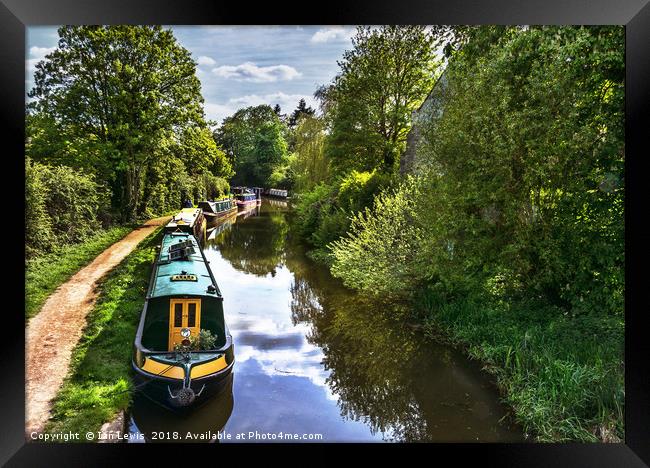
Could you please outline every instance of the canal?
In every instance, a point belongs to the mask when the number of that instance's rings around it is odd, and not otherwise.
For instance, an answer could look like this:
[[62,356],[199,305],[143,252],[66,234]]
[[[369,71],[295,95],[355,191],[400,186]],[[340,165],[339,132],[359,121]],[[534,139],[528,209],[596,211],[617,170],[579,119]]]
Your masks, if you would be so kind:
[[476,362],[470,361],[454,349],[433,343],[420,332],[395,319],[400,311],[367,300],[347,289],[324,268],[311,261],[289,227],[291,213],[285,202],[264,199],[262,206],[224,222],[210,232],[204,250],[223,295],[225,316],[235,343],[235,369],[223,392],[186,416],[168,412],[136,393],[129,417],[129,429],[132,435],[143,434],[147,442],[163,438],[186,442],[189,432],[199,441],[238,442],[300,442],[305,441],[342,442],[400,441],[463,442],[511,442],[524,440],[521,429],[512,423],[493,383]]

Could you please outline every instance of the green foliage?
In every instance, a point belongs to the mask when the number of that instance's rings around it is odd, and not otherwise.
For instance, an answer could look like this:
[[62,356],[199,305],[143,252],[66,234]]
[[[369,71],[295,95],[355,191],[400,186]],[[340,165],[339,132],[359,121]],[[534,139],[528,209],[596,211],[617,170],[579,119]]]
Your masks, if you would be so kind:
[[374,194],[390,183],[391,178],[377,171],[361,173],[353,170],[349,175],[336,184],[329,185],[321,184],[317,186],[310,192],[301,194],[296,207],[297,214],[296,221],[300,233],[316,250],[316,259],[329,263],[330,257],[327,247],[330,243],[339,239],[347,232],[350,227],[351,218],[355,212],[363,210],[372,203]]
[[448,85],[442,118],[432,119],[423,130],[426,142],[421,156],[437,174],[433,196],[444,200],[444,207],[426,209],[428,224],[441,223],[449,227],[443,236],[455,242],[459,277],[474,271],[484,278],[507,271],[504,281],[513,294],[520,290],[540,295],[577,313],[623,314],[623,208],[624,124],[624,33],[621,27],[541,27],[524,30],[517,28],[478,28],[470,32],[468,41],[489,45],[464,49],[453,56],[448,69]]
[[325,148],[333,173],[344,174],[349,170],[370,171],[378,168],[385,172],[392,173],[404,148],[406,135],[410,127],[411,112],[419,106],[431,87],[437,65],[433,51],[434,35],[421,26],[382,26],[377,28],[359,27],[352,43],[352,49],[344,52],[343,60],[339,62],[341,70],[330,87],[317,93],[326,103],[326,114],[331,130],[327,137]]
[[295,143],[295,156],[291,163],[292,170],[295,174],[295,187],[296,191],[308,191],[318,184],[325,181],[328,176],[328,162],[324,154],[325,128],[325,121],[321,118],[310,116],[304,116],[299,119],[294,131]]
[[230,171],[223,157],[206,135],[199,81],[195,74],[196,66],[189,52],[178,44],[171,31],[158,26],[64,26],[59,29],[59,46],[36,65],[35,85],[28,95],[36,100],[29,104],[27,152],[32,158],[92,170],[100,180],[110,186],[112,193],[111,202],[125,220],[136,220],[147,208],[143,202],[154,189],[148,186],[149,180],[146,176],[158,162],[155,157],[170,153],[160,150],[173,135],[182,141],[181,147],[188,170],[198,172],[214,170],[217,176],[228,176]]
[[111,245],[122,238],[132,230],[130,226],[119,226],[104,230],[100,230],[79,244],[68,245],[62,244],[49,253],[30,259],[26,262],[25,283],[25,312],[27,320],[37,314],[47,298],[51,294],[62,284],[78,271]]
[[52,226],[47,211],[47,179],[49,173],[44,166],[32,162],[27,158],[25,168],[25,199],[26,203],[25,222],[26,256],[31,257],[39,252],[46,251],[52,247],[54,239],[52,231]]
[[367,208],[353,217],[348,235],[331,243],[330,247],[334,261],[331,270],[333,275],[341,278],[346,286],[361,290],[370,294],[400,297],[409,297],[416,282],[420,280],[414,270],[417,263],[422,259],[418,258],[418,251],[422,243],[424,231],[417,221],[416,207],[413,202],[422,190],[422,184],[411,178],[393,191],[385,191],[374,198],[372,209]]
[[181,137],[175,153],[183,162],[186,170],[191,174],[210,173],[216,177],[227,179],[233,176],[233,172],[231,163],[222,150],[218,148],[210,130],[206,127],[190,127],[185,129]]
[[[200,329],[199,334],[190,336],[189,340],[190,342],[189,346],[186,348],[192,351],[207,350],[211,350],[215,348],[216,338],[210,330]],[[176,343],[174,347],[174,351],[180,352],[186,349],[181,343]]]
[[104,217],[109,199],[108,190],[96,182],[94,175],[64,166],[53,167],[35,162],[27,157],[26,164],[26,253],[28,258],[57,248],[62,244],[69,244],[79,242],[85,239],[102,226],[100,219]]
[[[254,107],[250,107],[238,110],[233,116],[226,118],[215,133],[215,137],[233,163],[235,174],[232,183],[238,185],[268,187],[273,173],[280,167],[287,165],[287,143],[284,136],[286,127],[270,106],[261,105]],[[274,180],[283,180],[276,173]]]
[[516,420],[523,426],[525,432],[532,435],[539,441],[554,442],[575,441],[594,442],[598,441],[619,442],[624,439],[624,417],[625,395],[623,358],[624,325],[621,319],[601,317],[570,317],[562,310],[539,301],[526,301],[511,303],[486,302],[484,298],[466,298],[451,302],[438,302],[435,292],[425,291],[419,296],[418,304],[429,316],[427,327],[429,332],[439,337],[441,331],[454,342],[465,346],[470,356],[483,362],[488,370],[496,376],[506,401],[514,410]]

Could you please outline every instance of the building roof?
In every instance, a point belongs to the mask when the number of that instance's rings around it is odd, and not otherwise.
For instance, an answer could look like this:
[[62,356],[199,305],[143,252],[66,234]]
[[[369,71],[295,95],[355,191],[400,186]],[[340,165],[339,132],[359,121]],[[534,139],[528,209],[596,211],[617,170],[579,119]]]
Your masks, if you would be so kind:
[[173,230],[177,228],[192,228],[202,210],[199,208],[183,208],[180,212],[173,216],[171,221],[166,225],[166,230]]
[[[209,268],[206,263],[197,241],[193,235],[186,233],[164,234],[155,269],[148,297],[154,297],[176,295],[195,295],[217,297],[221,296],[219,289],[212,277]],[[195,252],[182,259],[170,260],[170,247],[175,244],[189,240]],[[206,291],[211,284],[216,288],[216,294],[211,294]]]

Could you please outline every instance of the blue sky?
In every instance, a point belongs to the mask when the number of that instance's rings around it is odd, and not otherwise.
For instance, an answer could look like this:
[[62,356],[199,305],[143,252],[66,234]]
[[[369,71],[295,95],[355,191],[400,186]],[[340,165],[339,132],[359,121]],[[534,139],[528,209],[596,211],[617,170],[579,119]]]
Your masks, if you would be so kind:
[[[355,28],[351,26],[171,26],[180,44],[189,50],[198,63],[197,74],[202,84],[202,92],[205,102],[206,117],[219,122],[242,107],[261,104],[280,104],[283,113],[290,113],[297,105],[300,98],[304,98],[311,107],[318,107],[313,95],[318,85],[329,83],[339,70],[337,63],[342,57],[344,50],[351,48],[351,39]],[[26,90],[32,89],[35,64],[58,45],[57,27],[28,27],[27,33]]]

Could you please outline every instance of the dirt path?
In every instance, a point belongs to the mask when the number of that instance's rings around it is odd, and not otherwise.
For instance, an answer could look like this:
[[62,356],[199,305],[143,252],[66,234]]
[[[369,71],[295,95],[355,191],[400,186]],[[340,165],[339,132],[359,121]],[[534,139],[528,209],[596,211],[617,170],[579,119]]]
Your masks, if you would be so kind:
[[118,264],[146,237],[160,225],[164,224],[170,217],[151,219],[105,250],[90,263],[57,289],[47,300],[38,314],[31,319],[26,330],[26,432],[27,438],[32,431],[41,431],[49,418],[52,402],[68,373],[69,363],[73,349],[79,340],[86,323],[86,316],[94,306],[97,296],[96,288],[98,280]]

